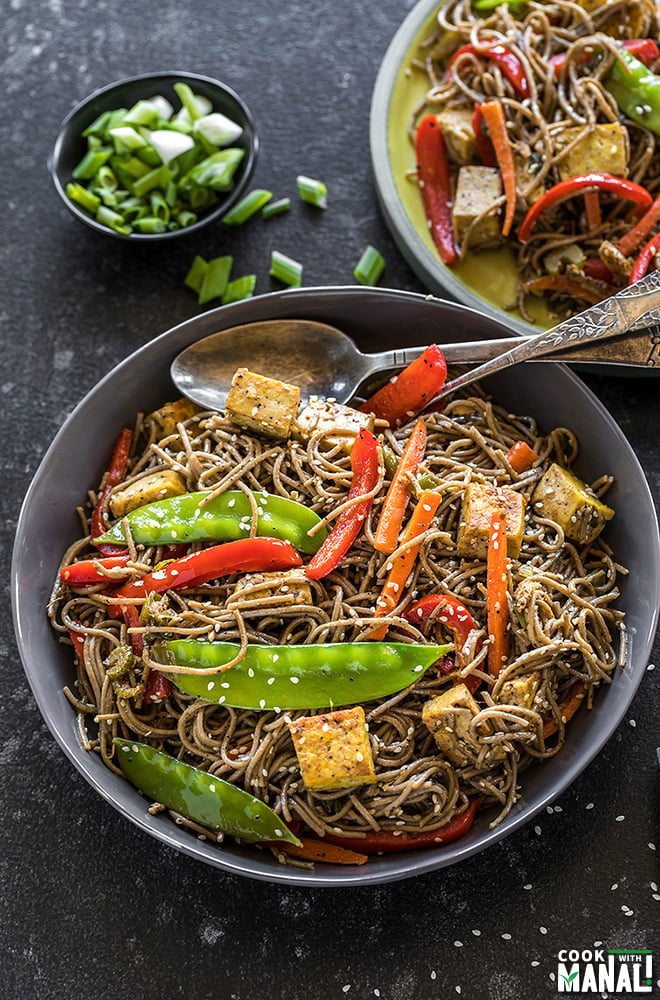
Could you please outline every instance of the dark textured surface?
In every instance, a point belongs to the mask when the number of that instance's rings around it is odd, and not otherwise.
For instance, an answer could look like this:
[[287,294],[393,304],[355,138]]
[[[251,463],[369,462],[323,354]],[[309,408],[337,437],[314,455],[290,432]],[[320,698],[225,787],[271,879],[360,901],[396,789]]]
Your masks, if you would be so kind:
[[[367,111],[378,63],[410,3],[340,4],[194,3],[190,8],[165,0],[147,12],[143,3],[7,0],[0,54],[5,105],[1,123],[3,236],[0,246],[3,433],[1,497],[6,611],[2,624],[0,921],[0,996],[10,998],[233,998],[237,1000],[378,997],[388,1000],[462,996],[503,1000],[553,996],[557,949],[565,947],[654,948],[658,924],[657,832],[660,773],[654,748],[660,743],[658,671],[647,673],[625,721],[599,757],[543,817],[467,864],[415,880],[362,891],[285,889],[223,875],[150,841],[107,806],[62,757],[36,710],[17,656],[8,608],[9,557],[20,501],[43,452],[68,411],[107,370],[137,347],[200,308],[181,282],[194,254],[234,253],[236,273],[257,272],[259,292],[271,290],[267,264],[273,246],[305,262],[304,284],[352,284],[352,266],[368,241],[380,249],[389,261],[383,284],[423,290],[397,253],[380,217],[370,178]],[[293,197],[291,214],[229,233],[220,226],[165,247],[135,247],[89,232],[70,218],[52,192],[45,165],[50,142],[69,107],[91,90],[123,75],[173,68],[217,76],[240,92],[255,114],[263,143],[254,183]],[[590,377],[589,383],[616,418],[639,456],[659,502],[658,381]],[[296,202],[296,173],[322,177],[330,187],[330,207],[324,215]]]

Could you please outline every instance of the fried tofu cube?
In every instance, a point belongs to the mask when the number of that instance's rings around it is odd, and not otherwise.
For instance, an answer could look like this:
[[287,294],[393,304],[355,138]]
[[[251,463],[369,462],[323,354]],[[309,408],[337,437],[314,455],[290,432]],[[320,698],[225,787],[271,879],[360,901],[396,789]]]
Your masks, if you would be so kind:
[[159,438],[168,436],[175,433],[178,423],[184,422],[199,412],[199,408],[189,399],[183,397],[175,401],[170,402],[150,414],[145,418],[145,422],[151,422],[156,424]]
[[246,429],[267,435],[274,438],[286,439],[290,435],[292,424],[298,413],[300,402],[300,391],[298,387],[252,372],[245,368],[241,368],[235,373],[225,407],[228,418],[234,423]]
[[531,708],[539,687],[539,678],[537,674],[528,674],[517,677],[502,684],[497,700],[501,704],[512,705],[529,709]]
[[486,483],[471,482],[466,488],[457,535],[457,554],[463,558],[486,559],[488,550],[492,513],[498,510],[504,510],[506,514],[507,555],[512,558],[518,558],[521,549],[524,527],[525,499],[520,492]]
[[503,193],[501,177],[499,170],[481,166],[462,166],[459,171],[457,187],[452,212],[454,231],[457,243],[462,244],[469,228],[478,219],[468,238],[468,246],[474,249],[499,244],[501,237],[501,227],[498,215],[498,202]]
[[[470,730],[471,722],[481,709],[465,684],[460,683],[451,687],[441,694],[425,702],[422,708],[422,721],[432,734],[439,749],[450,762],[459,767],[464,766],[484,748]],[[494,731],[492,724],[486,719],[480,729],[482,735],[492,735]],[[498,748],[493,748],[492,754],[499,759],[504,753]]]
[[341,445],[343,451],[350,452],[356,437],[361,428],[373,429],[375,416],[362,413],[349,406],[311,396],[309,401],[296,419],[293,429],[294,436],[303,442],[308,441],[315,433],[322,432],[321,443],[329,448]]
[[234,594],[246,600],[272,597],[293,598],[292,603],[313,605],[312,590],[303,569],[295,569],[285,572],[250,573],[241,576],[235,587]]
[[437,120],[445,140],[450,159],[459,164],[464,165],[474,162],[477,152],[476,138],[472,126],[473,109],[468,107],[445,108],[437,114]]
[[359,706],[320,715],[291,720],[288,724],[304,783],[309,791],[342,790],[376,782],[372,752],[363,708]]
[[538,483],[532,496],[534,512],[557,523],[562,529],[568,539],[583,544],[590,544],[600,533],[606,524],[614,515],[614,510],[601,501],[589,487],[571,472],[554,462]]
[[118,518],[124,517],[132,511],[145,505],[156,501],[185,494],[187,489],[184,479],[171,469],[163,469],[143,477],[120,490],[113,492],[110,497],[109,506],[114,516]]
[[572,148],[558,160],[557,167],[560,179],[564,180],[591,172],[605,172],[620,177],[626,177],[628,170],[628,153],[629,147],[627,130],[618,123],[597,124],[586,134],[576,142],[577,137],[585,130],[581,126],[565,128],[553,138],[554,152],[559,155],[565,149],[575,142]]

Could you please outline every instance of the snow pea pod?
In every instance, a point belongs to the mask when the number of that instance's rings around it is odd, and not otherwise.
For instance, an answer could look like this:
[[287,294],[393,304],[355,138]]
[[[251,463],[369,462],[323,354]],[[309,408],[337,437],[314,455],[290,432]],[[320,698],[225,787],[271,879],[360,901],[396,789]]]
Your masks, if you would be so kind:
[[[152,502],[130,512],[126,517],[134,539],[138,544],[157,545],[198,541],[229,541],[249,537],[253,512],[249,497],[240,490],[231,490],[213,498],[203,505],[199,503],[210,494],[203,492],[189,493]],[[278,538],[289,542],[305,554],[315,554],[327,535],[327,529],[321,528],[312,537],[307,533],[318,524],[320,519],[314,511],[293,500],[263,492],[254,492],[258,510],[257,535]],[[107,532],[94,540],[96,544],[114,543],[125,544],[122,522],[120,521]]]
[[216,776],[174,758],[148,745],[117,737],[112,741],[118,750],[117,759],[126,778],[153,801],[157,802],[195,822],[251,842],[280,841],[300,845],[298,839],[275,812],[261,800]]
[[[218,674],[173,673],[168,675],[181,691],[207,701],[231,707],[258,710],[289,710],[336,707],[370,701],[402,690],[420,679],[428,668],[447,654],[454,646],[388,642],[359,642],[310,645],[286,645],[280,646],[248,645],[245,657],[235,666]],[[163,644],[170,662],[180,666],[198,669],[219,668],[233,660],[241,648],[234,643],[177,639]]]
[[656,134],[660,135],[660,78],[623,46],[619,46],[620,60],[615,61],[603,81],[606,88],[613,96],[619,108],[631,119]]

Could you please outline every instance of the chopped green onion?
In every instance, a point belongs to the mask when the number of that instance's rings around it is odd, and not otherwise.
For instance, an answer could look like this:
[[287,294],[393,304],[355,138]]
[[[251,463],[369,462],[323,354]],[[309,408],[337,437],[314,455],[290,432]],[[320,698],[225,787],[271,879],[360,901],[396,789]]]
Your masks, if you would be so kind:
[[207,263],[198,297],[199,304],[203,304],[215,298],[221,298],[226,291],[233,262],[232,256],[221,256],[211,260]]
[[310,178],[300,174],[297,179],[298,192],[302,200],[319,208],[325,209],[327,206],[327,186],[321,181]]
[[286,197],[273,202],[269,202],[263,207],[261,212],[262,218],[267,219],[273,216],[289,211],[291,206],[290,198]]
[[132,231],[148,233],[183,228],[197,222],[200,213],[217,205],[223,193],[232,189],[236,172],[246,155],[244,148],[229,145],[241,135],[240,125],[215,110],[208,98],[195,93],[186,83],[178,82],[174,88],[182,103],[178,111],[161,95],[139,100],[129,108],[123,107],[101,113],[82,133],[87,145],[85,154],[73,171],[72,181],[66,189],[71,202],[98,220],[101,206],[110,211],[100,214],[109,227],[123,233]]
[[262,208],[272,198],[272,192],[261,189],[254,189],[231,209],[223,218],[223,222],[230,225],[241,225]]
[[207,263],[201,256],[196,255],[184,280],[185,285],[197,293],[200,292],[207,267]]
[[229,282],[222,297],[222,305],[243,300],[252,296],[256,282],[256,274],[248,274],[240,277]]
[[86,211],[94,215],[101,204],[101,199],[83,186],[83,185],[71,182],[66,185],[66,193],[68,197]]
[[275,250],[271,252],[271,260],[270,275],[288,285],[297,287],[301,285],[303,268],[302,264],[278,251]]
[[93,150],[89,150],[73,171],[72,175],[75,180],[89,180],[93,178],[97,172],[109,159],[112,154],[112,150],[107,147],[103,147]]
[[130,228],[126,226],[125,221],[122,215],[101,204],[96,213],[96,219],[99,223],[108,227],[124,235],[130,233]]
[[357,281],[363,285],[375,286],[378,282],[385,268],[385,261],[381,254],[372,246],[368,245],[364,251],[357,265],[354,270],[354,275]]

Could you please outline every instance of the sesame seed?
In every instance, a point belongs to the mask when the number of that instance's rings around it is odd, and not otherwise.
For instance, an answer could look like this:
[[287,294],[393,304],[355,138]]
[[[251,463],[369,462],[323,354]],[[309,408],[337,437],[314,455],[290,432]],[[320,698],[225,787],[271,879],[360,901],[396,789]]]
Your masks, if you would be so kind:
[[539,929],[540,933],[544,935],[546,935],[548,932],[546,927],[542,926],[540,926]]
[[226,696],[222,695],[218,700],[218,704],[222,705],[226,700]]
[[430,978],[433,980],[435,980],[437,978],[437,974],[435,970],[431,970],[430,974]]
[[511,940],[511,934],[507,933],[502,933],[504,934],[501,934],[502,939],[507,940]]
[[215,792],[216,790],[216,785],[212,783],[209,785],[209,789],[211,792]]
[[535,826],[534,830],[537,835],[540,836],[542,832],[541,827],[537,825],[538,826]]
[[615,818],[616,823],[617,822],[621,822],[625,820],[625,816],[624,815],[620,815]]
[[528,884],[530,883],[523,885],[523,889],[528,891],[532,889],[532,884]]
[[585,808],[588,810],[590,810],[594,808],[594,804],[595,803],[591,802],[587,804]]
[[[295,676],[291,676],[289,679],[291,683],[295,684],[299,683],[299,677]],[[326,727],[327,729],[327,725],[326,723]]]
[[210,691],[215,687],[215,683],[214,681],[210,681],[207,686],[209,691]]
[[265,700],[263,699],[261,699],[259,703],[259,707],[263,710],[265,707]]
[[614,891],[618,889],[618,883],[613,883],[610,888],[611,888],[611,891]]
[[538,961],[534,960],[530,963],[532,967],[538,967],[540,963]]
[[268,685],[272,685],[275,681],[276,678],[274,676],[269,678],[268,677],[267,683]]
[[456,940],[455,942],[454,940],[454,946],[458,948],[462,947],[463,945],[463,944],[460,940]]
[[649,842],[648,845],[649,848],[654,851],[656,850],[656,846],[655,843],[651,842]]
[[472,932],[473,935],[478,937],[479,936],[481,935],[481,931],[478,929],[473,929]]

